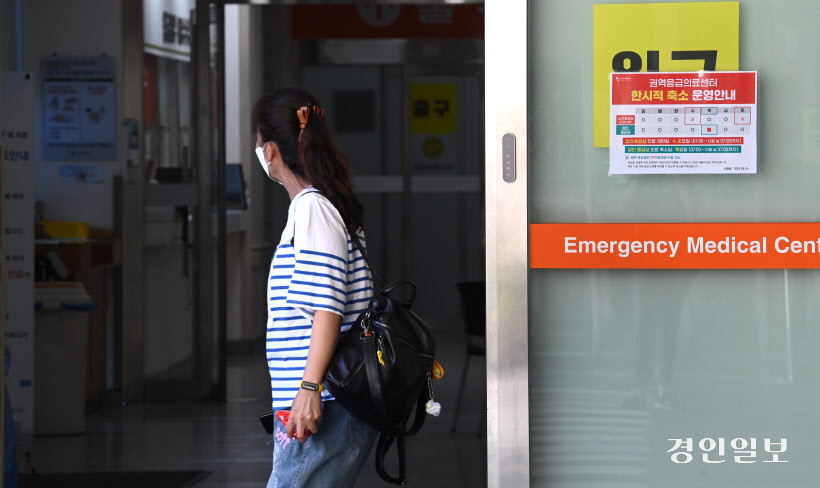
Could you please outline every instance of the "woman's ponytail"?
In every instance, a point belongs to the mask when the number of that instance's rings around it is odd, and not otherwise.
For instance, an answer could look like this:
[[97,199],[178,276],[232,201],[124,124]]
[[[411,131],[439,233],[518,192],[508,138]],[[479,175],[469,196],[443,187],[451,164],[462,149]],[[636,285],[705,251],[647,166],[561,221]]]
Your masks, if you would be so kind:
[[300,107],[299,113],[307,114],[305,123],[298,140],[298,157],[306,178],[317,189],[323,192],[340,213],[351,235],[363,226],[363,207],[356,196],[353,187],[349,163],[332,138],[323,116],[323,109],[315,104]]

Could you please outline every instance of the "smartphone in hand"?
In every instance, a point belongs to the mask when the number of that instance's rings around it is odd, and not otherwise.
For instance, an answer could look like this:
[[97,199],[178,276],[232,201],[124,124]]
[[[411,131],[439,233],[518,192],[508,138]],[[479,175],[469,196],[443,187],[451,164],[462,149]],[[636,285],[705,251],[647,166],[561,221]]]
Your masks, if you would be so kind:
[[272,435],[274,430],[273,419],[275,412],[267,412],[259,416],[260,421],[262,424],[267,434]]

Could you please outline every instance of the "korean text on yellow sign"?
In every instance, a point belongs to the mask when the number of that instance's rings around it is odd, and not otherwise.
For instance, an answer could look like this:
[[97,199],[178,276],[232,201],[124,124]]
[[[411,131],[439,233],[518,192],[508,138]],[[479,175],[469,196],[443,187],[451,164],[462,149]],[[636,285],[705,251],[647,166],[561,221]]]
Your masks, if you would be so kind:
[[609,73],[616,71],[658,71],[662,72],[707,70],[728,71],[738,71],[739,45],[739,2],[695,2],[689,3],[627,4],[594,5],[594,67],[593,71],[594,107],[594,147],[609,147]]
[[409,87],[410,103],[409,109],[410,117],[410,132],[414,134],[436,134],[455,133],[457,129],[457,85],[453,83],[413,83]]

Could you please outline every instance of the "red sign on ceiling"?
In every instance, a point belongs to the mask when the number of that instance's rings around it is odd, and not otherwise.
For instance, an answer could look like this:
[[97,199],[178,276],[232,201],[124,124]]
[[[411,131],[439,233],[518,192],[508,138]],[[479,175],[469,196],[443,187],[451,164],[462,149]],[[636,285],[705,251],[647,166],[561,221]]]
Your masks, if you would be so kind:
[[312,5],[310,6],[293,6],[292,11],[292,37],[296,39],[331,38],[484,38],[484,5]]

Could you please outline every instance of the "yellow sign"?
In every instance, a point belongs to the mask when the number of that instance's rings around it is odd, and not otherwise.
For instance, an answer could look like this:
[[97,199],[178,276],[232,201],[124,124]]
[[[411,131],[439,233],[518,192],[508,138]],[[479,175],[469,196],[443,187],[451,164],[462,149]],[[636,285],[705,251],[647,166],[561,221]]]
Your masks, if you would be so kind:
[[616,71],[695,71],[702,70],[735,71],[739,69],[739,2],[713,2],[594,5],[593,77],[594,105],[594,147],[609,147],[609,73]]
[[457,85],[453,83],[415,83],[410,85],[409,91],[410,97],[410,132],[414,134],[432,134],[455,133],[457,129]]

